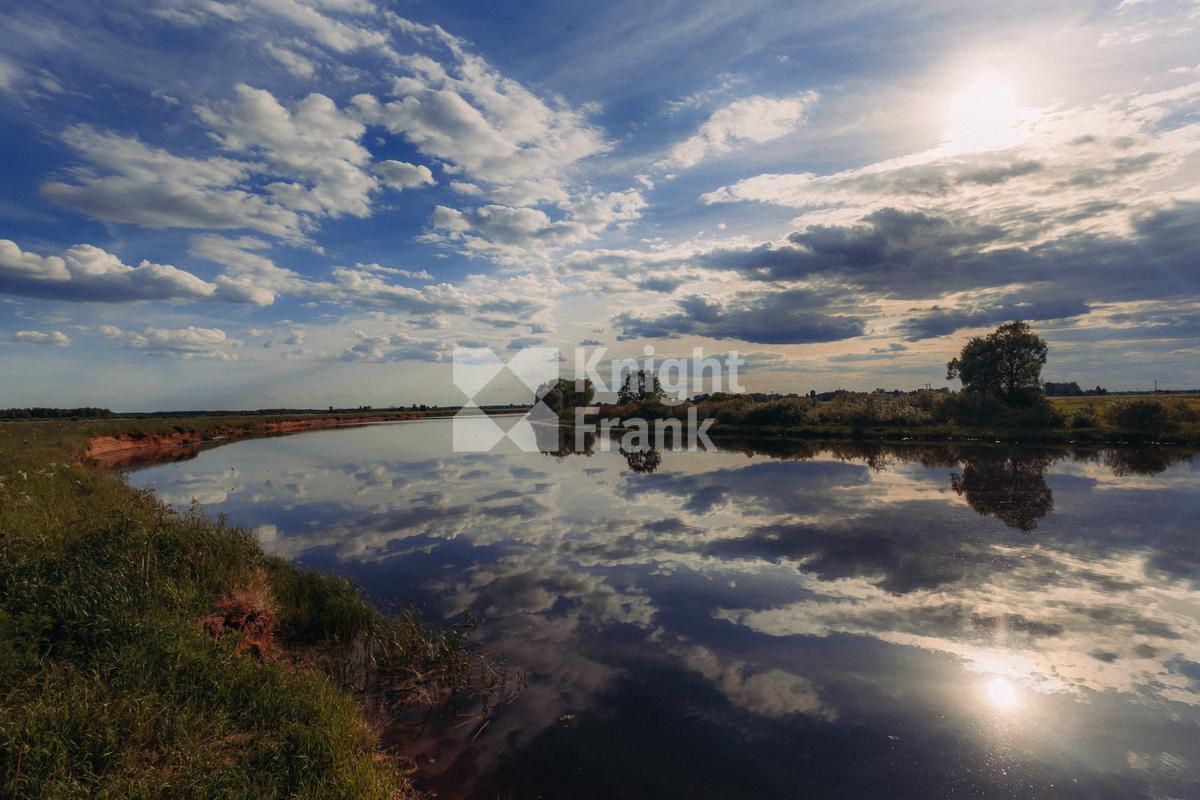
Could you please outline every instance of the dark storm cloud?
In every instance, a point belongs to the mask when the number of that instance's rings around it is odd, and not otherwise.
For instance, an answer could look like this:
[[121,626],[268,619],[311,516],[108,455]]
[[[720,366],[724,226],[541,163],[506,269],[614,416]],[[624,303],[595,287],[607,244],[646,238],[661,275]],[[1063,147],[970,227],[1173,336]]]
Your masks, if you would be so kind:
[[687,282],[687,279],[682,277],[665,276],[661,277],[647,277],[636,282],[635,285],[640,289],[657,292],[670,293]]
[[764,344],[798,344],[836,341],[861,335],[866,328],[863,317],[827,313],[831,298],[827,295],[805,290],[794,289],[773,293],[742,293],[725,304],[705,296],[696,295],[678,300],[679,311],[655,317],[639,317],[626,313],[615,318],[614,322],[622,331],[621,339],[642,338],[671,338],[683,335],[702,336],[717,339],[731,339]]
[[509,314],[515,316],[527,316],[535,314],[542,310],[542,305],[536,301],[525,299],[497,299],[479,305],[479,311],[483,313],[496,313]]
[[984,304],[950,308],[935,308],[927,312],[909,318],[901,325],[901,334],[910,342],[949,334],[964,328],[989,326],[1015,319],[1038,321],[1062,319],[1086,314],[1091,308],[1081,300],[1067,298],[1036,301],[1013,298]]
[[[699,259],[699,264],[710,268],[738,270],[750,278],[763,281],[784,281],[828,278],[881,295],[902,298],[925,299],[959,291],[997,287],[1018,283],[1044,285],[1043,300],[1110,301],[1158,299],[1200,294],[1200,203],[1184,203],[1135,218],[1130,236],[1076,234],[1038,245],[1013,244],[1004,229],[967,220],[892,209],[879,209],[854,226],[816,226],[791,234],[788,245],[713,252]],[[1031,214],[1029,224],[1040,222]]]
[[1021,177],[1043,171],[1046,167],[1042,162],[1033,160],[1025,160],[1010,164],[976,169],[962,173],[957,180],[958,184],[996,185],[1016,177]]

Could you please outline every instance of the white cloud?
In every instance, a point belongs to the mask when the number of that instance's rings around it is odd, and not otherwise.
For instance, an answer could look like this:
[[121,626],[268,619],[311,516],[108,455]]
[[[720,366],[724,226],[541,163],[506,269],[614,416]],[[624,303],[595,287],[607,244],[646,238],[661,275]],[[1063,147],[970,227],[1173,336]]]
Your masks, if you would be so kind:
[[270,248],[270,242],[250,236],[231,238],[211,234],[192,237],[189,248],[189,254],[226,266],[226,271],[215,279],[218,298],[232,302],[245,302],[257,305],[271,305],[280,293],[293,293],[299,291],[306,285],[304,279],[294,271],[277,266],[274,261],[259,252]]
[[805,677],[778,669],[758,670],[744,661],[724,661],[710,649],[699,645],[680,648],[679,656],[686,667],[703,675],[733,703],[752,712],[772,717],[780,717],[791,714],[802,714],[818,718],[833,719],[836,713],[825,705],[813,684]]
[[329,282],[312,282],[303,293],[325,300],[347,305],[390,309],[415,314],[428,314],[437,312],[464,313],[477,304],[477,300],[453,285],[445,283],[413,288],[389,283],[374,271],[344,267],[335,267],[331,273],[333,280]]
[[546,258],[553,250],[597,238],[600,232],[614,225],[620,227],[638,218],[646,204],[639,191],[631,189],[620,192],[588,195],[578,201],[561,203],[562,216],[556,219],[540,209],[492,204],[473,209],[461,210],[439,205],[435,210],[431,223],[432,232],[423,240],[453,242],[467,255],[484,256],[505,263],[514,263],[523,259]]
[[85,124],[68,127],[61,138],[105,175],[92,170],[77,170],[75,183],[52,181],[42,185],[42,192],[53,201],[99,219],[157,228],[175,227],[225,229],[248,228],[278,237],[298,236],[302,221],[296,212],[236,186],[246,179],[252,170],[252,164],[218,157],[204,159],[175,156],[162,149],[149,147],[136,138],[103,133]]
[[143,261],[136,267],[127,265],[114,255],[94,246],[83,244],[73,246],[60,255],[44,256],[23,250],[11,240],[0,240],[0,291],[18,294],[66,300],[90,300],[106,302],[120,302],[140,300],[194,300],[211,299],[217,291],[216,286],[176,267]]
[[338,11],[360,13],[374,10],[371,4],[359,2],[320,3],[316,4],[306,3],[295,0],[258,0],[256,10],[282,18],[307,31],[322,45],[338,53],[347,53],[362,49],[376,49],[386,54],[392,52],[389,36],[386,31],[352,24],[321,13],[314,5],[323,5]]
[[450,188],[457,193],[472,197],[482,197],[484,194],[483,190],[475,184],[464,181],[451,181],[449,184]]
[[19,343],[53,345],[58,346],[69,346],[71,342],[70,338],[64,333],[58,330],[47,332],[28,330],[15,331],[11,336],[11,340]]
[[363,217],[371,214],[371,195],[381,184],[370,171],[371,155],[360,142],[365,125],[340,111],[330,98],[314,92],[288,109],[268,92],[238,83],[232,99],[197,109],[198,117],[212,129],[212,136],[225,150],[253,161],[223,157],[187,158],[145,145],[139,139],[98,131],[87,125],[71,126],[61,137],[96,169],[75,169],[74,182],[52,181],[42,185],[43,193],[54,201],[100,219],[158,228],[248,229],[300,242],[320,218],[348,215]]
[[715,111],[693,136],[675,145],[668,156],[656,165],[662,169],[675,169],[691,167],[707,159],[722,155],[746,143],[761,143],[787,135],[799,127],[808,110],[817,99],[817,93],[810,91],[792,97],[778,98],[756,96],[739,99]]
[[300,78],[310,78],[314,76],[316,69],[315,63],[310,59],[291,49],[277,45],[268,41],[263,49],[293,75]]
[[397,99],[382,102],[371,94],[359,94],[352,102],[364,122],[385,126],[390,132],[404,136],[426,156],[443,161],[452,171],[462,172],[481,185],[495,202],[512,205],[567,201],[568,195],[564,182],[567,172],[579,161],[610,149],[600,132],[587,121],[586,112],[542,100],[520,84],[501,75],[482,58],[453,50],[454,62],[444,65],[424,55],[407,55],[399,61],[408,73],[393,80],[393,93]]
[[403,278],[427,281],[434,280],[434,276],[425,270],[411,270],[384,266],[377,263],[360,263],[356,265],[359,269],[398,276]]
[[430,169],[426,166],[393,160],[385,160],[374,164],[374,172],[380,176],[389,187],[400,190],[437,184]]
[[310,94],[289,110],[269,92],[238,83],[234,99],[197,110],[202,121],[212,127],[216,139],[227,151],[265,158],[284,179],[265,187],[278,204],[303,214],[337,217],[346,214],[363,218],[370,214],[370,194],[379,184],[367,169],[372,157],[359,141],[364,131],[363,123],[339,110],[331,99],[319,93]]
[[244,22],[253,16],[263,20],[277,35],[281,28],[281,23],[290,24],[296,32],[307,34],[323,47],[342,55],[365,49],[373,49],[387,56],[394,56],[387,31],[374,27],[368,27],[323,13],[323,8],[341,14],[362,15],[376,12],[373,4],[359,0],[305,2],[301,0],[257,0],[251,3],[237,3],[226,0],[158,0],[150,13],[180,26],[193,27],[212,22]]
[[420,340],[401,333],[370,334],[357,329],[353,334],[357,342],[345,349],[340,358],[344,361],[375,362],[390,362],[410,360],[439,362],[447,359],[449,349],[446,343],[428,340]]
[[11,93],[15,91],[18,82],[23,75],[22,71],[12,63],[0,58],[0,92]]
[[1113,97],[1099,104],[1029,114],[1020,145],[985,152],[962,153],[947,145],[827,175],[808,173],[764,173],[702,195],[704,203],[760,202],[803,210],[797,225],[847,225],[880,208],[972,215],[979,223],[996,225],[1017,241],[1039,241],[1078,232],[1126,234],[1136,212],[1174,200],[1200,200],[1196,182],[1186,175],[1190,161],[1200,149],[1200,126],[1177,115],[1200,102],[1200,82],[1159,93]]
[[227,271],[216,278],[217,298],[235,302],[250,302],[262,305],[270,304],[281,294],[313,298],[344,305],[399,310],[420,315],[441,311],[461,312],[473,306],[473,300],[463,292],[446,283],[413,288],[390,283],[379,273],[388,273],[390,268],[361,264],[356,268],[336,267],[331,270],[331,281],[312,280],[277,264],[259,251],[269,248],[269,242],[251,237],[230,238],[209,234],[192,238],[191,254],[225,265]]
[[7,94],[11,97],[40,98],[61,94],[66,90],[57,77],[46,68],[39,68],[31,72],[5,59],[0,56],[0,94]]
[[237,355],[232,349],[242,346],[242,341],[227,337],[222,329],[191,326],[179,329],[147,327],[141,332],[127,332],[114,325],[101,325],[99,331],[103,336],[119,343],[125,348],[143,351],[156,355],[172,356],[184,358],[213,358],[223,360],[237,360]]

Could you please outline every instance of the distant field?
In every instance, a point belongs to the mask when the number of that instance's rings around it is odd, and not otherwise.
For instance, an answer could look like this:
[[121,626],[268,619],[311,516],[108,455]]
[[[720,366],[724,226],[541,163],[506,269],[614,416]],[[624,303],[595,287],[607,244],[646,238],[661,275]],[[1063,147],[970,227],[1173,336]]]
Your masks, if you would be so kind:
[[1128,394],[1080,397],[1054,397],[1048,398],[1051,403],[1060,410],[1069,414],[1090,405],[1099,411],[1109,404],[1118,400],[1151,399],[1169,403],[1175,401],[1183,402],[1196,411],[1200,413],[1200,395],[1168,394],[1158,394],[1148,393],[1137,395]]

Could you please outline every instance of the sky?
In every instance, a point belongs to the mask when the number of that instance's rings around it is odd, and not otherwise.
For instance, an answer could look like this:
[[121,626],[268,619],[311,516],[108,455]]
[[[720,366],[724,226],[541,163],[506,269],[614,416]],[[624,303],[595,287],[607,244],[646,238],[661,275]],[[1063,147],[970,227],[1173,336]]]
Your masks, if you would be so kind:
[[[491,347],[503,360],[529,346],[613,357],[737,353],[745,362],[739,381],[754,392],[946,386],[945,363],[969,337],[1023,317],[1051,344],[1045,378],[1121,388],[1200,386],[1200,6],[1195,0],[978,4],[947,2],[388,2],[384,0],[51,0],[0,4],[0,406],[93,405],[128,411],[461,403],[449,366],[455,347]],[[527,400],[520,382],[500,376],[478,400],[500,402]]]

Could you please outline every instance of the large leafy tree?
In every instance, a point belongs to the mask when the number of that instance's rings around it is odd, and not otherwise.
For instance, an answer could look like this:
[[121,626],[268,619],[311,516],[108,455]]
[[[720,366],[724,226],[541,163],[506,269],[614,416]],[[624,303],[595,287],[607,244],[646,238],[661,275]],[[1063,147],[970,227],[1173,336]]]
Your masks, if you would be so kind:
[[1018,320],[1001,326],[985,337],[974,337],[964,346],[959,356],[947,363],[947,379],[960,379],[966,392],[999,399],[1012,406],[1037,398],[1042,392],[1041,371],[1046,362],[1048,349],[1046,342],[1032,331],[1026,322]]
[[626,374],[618,394],[618,403],[624,405],[635,402],[643,404],[663,401],[667,397],[658,377],[648,370],[638,369],[637,371]]
[[542,385],[536,393],[536,397],[543,402],[553,411],[557,414],[572,413],[575,407],[583,407],[591,405],[595,394],[595,388],[590,378],[579,381],[565,378],[559,378]]

